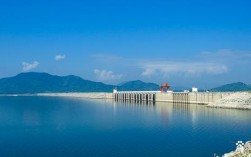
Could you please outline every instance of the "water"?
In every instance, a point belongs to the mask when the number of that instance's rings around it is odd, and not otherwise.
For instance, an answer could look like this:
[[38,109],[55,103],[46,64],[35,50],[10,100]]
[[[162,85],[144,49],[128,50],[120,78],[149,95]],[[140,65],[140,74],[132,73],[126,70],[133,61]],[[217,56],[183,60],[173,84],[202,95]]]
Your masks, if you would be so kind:
[[41,97],[0,97],[0,156],[3,157],[67,157],[129,157],[151,157],[160,157],[175,156],[211,157],[215,154],[222,154],[235,149],[235,142],[239,140],[247,141],[251,139],[251,111],[246,111],[226,109],[220,109],[208,108],[204,106],[158,103],[151,105],[123,103],[117,103],[107,100],[88,100],[77,98]]

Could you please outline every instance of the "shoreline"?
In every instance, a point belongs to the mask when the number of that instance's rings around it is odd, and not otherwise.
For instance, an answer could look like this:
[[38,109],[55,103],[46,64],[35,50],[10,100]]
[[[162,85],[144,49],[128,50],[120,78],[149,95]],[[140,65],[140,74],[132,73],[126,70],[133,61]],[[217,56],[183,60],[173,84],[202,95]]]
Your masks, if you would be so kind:
[[79,92],[73,92],[71,93],[38,93],[34,95],[39,96],[46,96],[63,97],[76,97],[80,98],[93,99],[113,99],[113,93],[103,92],[88,92],[84,93],[83,91],[83,93]]
[[25,96],[36,96],[36,94],[0,94],[0,97],[12,97]]
[[26,94],[0,94],[0,97],[11,97],[28,96],[40,96],[57,97],[75,97],[91,99],[113,99],[112,94],[113,93],[103,92],[71,92],[67,93],[65,92],[63,93],[42,93]]

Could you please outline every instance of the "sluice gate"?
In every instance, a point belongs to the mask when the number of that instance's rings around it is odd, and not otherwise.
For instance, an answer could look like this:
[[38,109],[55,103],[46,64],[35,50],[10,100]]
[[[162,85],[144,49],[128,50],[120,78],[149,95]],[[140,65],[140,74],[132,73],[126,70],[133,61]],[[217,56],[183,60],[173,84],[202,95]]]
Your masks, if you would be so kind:
[[189,104],[190,102],[190,98],[188,93],[172,93],[173,101],[172,99],[173,103],[185,104]]
[[116,92],[118,93],[114,93],[114,100],[117,101],[121,101],[138,102],[146,102],[146,103],[150,102],[155,103],[156,99],[156,93],[144,92]]

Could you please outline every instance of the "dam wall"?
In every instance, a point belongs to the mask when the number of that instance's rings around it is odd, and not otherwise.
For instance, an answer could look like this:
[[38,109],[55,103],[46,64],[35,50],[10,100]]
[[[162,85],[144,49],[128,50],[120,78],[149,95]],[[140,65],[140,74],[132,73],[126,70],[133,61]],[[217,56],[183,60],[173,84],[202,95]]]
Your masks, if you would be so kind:
[[116,102],[118,100],[133,101],[138,102],[136,101],[145,102],[164,102],[179,103],[183,103],[190,104],[188,103],[199,104],[208,104],[211,102],[215,102],[215,101],[223,98],[233,93],[231,92],[191,92],[187,93],[183,92],[172,92],[144,91],[127,91],[125,92],[118,92],[113,94],[113,98]]
[[185,103],[202,104],[209,104],[210,102],[214,102],[217,100],[222,99],[222,98],[227,96],[233,93],[229,92],[192,92],[186,93],[180,92],[175,92],[173,93],[156,93],[156,101],[168,102],[179,103]]
[[196,104],[205,104],[205,105],[215,101],[223,98],[231,94],[233,94],[233,92],[191,92],[187,93],[181,92],[170,92],[150,91],[119,91],[121,92],[111,93],[100,92],[86,93],[40,93],[35,95],[40,96],[51,96],[72,97],[76,97],[90,99],[112,99],[116,101],[142,102],[152,103],[159,102],[182,103],[189,104],[191,103]]

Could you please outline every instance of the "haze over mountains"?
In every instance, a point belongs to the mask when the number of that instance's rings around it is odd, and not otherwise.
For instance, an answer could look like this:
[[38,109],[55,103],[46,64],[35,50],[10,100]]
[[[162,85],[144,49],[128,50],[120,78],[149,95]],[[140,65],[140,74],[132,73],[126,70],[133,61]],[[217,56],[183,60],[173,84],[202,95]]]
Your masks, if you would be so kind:
[[[126,82],[116,86],[88,80],[83,79],[77,76],[72,75],[66,76],[58,76],[52,75],[45,73],[27,72],[29,73],[21,73],[13,77],[6,78],[0,79],[0,94],[26,94],[41,93],[64,92],[111,92],[115,87],[119,90],[128,91],[138,91],[136,90],[144,91],[159,90],[159,85],[154,83],[146,83],[139,80]],[[218,87],[211,90],[213,91],[242,91],[251,90],[251,87],[243,83],[239,82],[237,83],[229,84]],[[174,90],[183,90],[183,88],[173,87]]]

